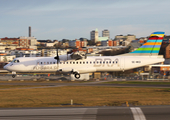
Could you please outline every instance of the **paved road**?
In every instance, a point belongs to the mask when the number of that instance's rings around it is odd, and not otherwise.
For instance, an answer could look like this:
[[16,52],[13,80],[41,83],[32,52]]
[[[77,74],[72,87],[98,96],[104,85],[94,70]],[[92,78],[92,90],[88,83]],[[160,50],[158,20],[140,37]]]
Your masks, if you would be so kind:
[[150,107],[146,106],[148,107],[97,107],[77,108],[48,108],[22,109],[0,109],[0,119],[3,120],[170,120],[170,106],[154,106]]

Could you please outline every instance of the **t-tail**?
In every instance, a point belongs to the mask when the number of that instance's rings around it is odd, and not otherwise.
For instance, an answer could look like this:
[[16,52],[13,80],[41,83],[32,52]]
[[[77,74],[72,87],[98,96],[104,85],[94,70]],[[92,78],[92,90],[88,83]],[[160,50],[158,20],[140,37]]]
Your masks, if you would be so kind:
[[146,43],[144,43],[141,47],[134,51],[130,53],[128,53],[128,55],[141,56],[158,56],[160,49],[164,36],[164,33],[166,32],[155,32],[151,34]]

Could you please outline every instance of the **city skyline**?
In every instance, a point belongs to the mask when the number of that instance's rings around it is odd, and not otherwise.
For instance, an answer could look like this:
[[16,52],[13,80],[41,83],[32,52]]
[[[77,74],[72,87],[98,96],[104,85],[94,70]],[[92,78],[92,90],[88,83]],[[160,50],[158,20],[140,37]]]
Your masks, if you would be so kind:
[[111,0],[69,0],[71,1],[63,0],[64,1],[56,0],[31,0],[27,1],[19,0],[0,0],[0,10],[1,20],[0,18],[1,26],[0,33],[0,38],[11,37],[28,36],[28,27],[31,26],[32,28],[32,35],[38,39],[49,39],[53,40],[55,39],[59,40],[64,39],[77,39],[82,37],[90,39],[90,31],[95,30],[97,27],[99,31],[99,36],[102,36],[102,30],[107,29],[110,31],[110,38],[113,38],[117,35],[124,34],[122,35],[133,34],[139,37],[144,37],[148,36],[151,32],[158,31],[164,31],[166,35],[170,34],[170,27],[169,23],[170,19],[169,14],[169,7],[170,1],[166,0],[159,1],[157,0],[145,0],[141,1],[129,0],[130,1],[122,0],[119,1],[115,0],[109,1]]

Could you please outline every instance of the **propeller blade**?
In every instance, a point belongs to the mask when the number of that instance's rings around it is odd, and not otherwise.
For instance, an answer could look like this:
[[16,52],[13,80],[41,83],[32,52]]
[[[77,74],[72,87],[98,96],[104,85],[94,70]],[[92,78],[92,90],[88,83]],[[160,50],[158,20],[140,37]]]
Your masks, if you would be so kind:
[[59,59],[58,50],[58,46],[57,49],[57,56],[53,58],[57,60],[57,65],[59,63]]

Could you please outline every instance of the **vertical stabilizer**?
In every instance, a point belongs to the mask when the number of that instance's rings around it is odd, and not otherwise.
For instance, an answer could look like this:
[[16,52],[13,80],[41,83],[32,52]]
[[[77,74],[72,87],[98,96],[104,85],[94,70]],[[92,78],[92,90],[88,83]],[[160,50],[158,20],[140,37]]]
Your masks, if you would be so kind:
[[134,51],[130,53],[129,54],[129,55],[140,56],[157,56],[159,53],[160,49],[164,36],[164,32],[155,32],[151,34],[146,43],[144,43],[141,47]]

